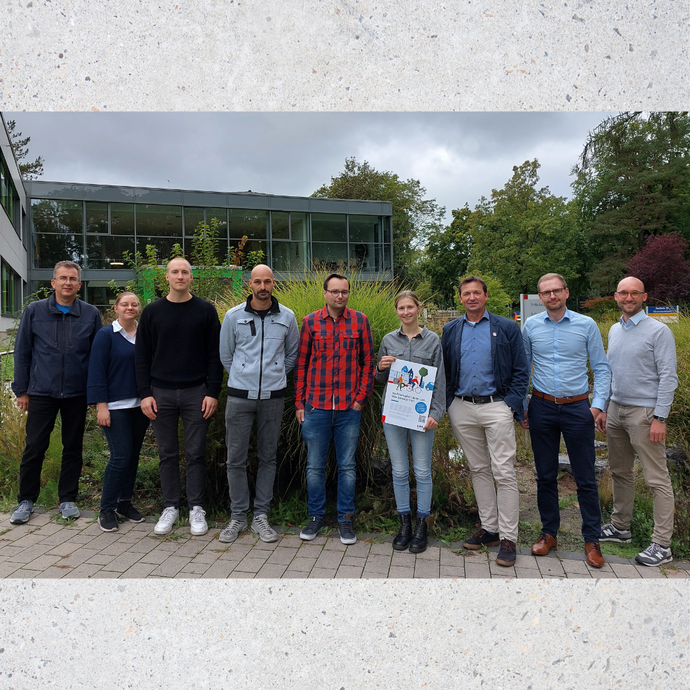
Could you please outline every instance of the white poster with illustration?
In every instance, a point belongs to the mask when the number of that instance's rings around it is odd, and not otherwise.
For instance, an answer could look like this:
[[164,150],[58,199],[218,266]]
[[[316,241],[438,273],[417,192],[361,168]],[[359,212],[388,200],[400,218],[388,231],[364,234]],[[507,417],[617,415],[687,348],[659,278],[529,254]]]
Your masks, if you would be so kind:
[[437,372],[437,367],[421,364],[400,359],[396,359],[391,366],[384,397],[382,421],[394,425],[415,430],[422,431],[427,421]]

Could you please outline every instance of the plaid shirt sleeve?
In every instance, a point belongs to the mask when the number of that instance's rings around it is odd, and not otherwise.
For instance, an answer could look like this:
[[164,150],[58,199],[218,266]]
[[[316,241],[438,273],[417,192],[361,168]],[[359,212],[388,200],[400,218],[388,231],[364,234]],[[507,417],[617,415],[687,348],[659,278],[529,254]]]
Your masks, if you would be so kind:
[[374,371],[376,359],[374,350],[373,339],[369,322],[365,315],[358,313],[361,318],[359,357],[360,373],[359,382],[359,389],[354,400],[363,406],[371,395],[373,391],[374,383]]
[[295,395],[295,407],[299,410],[303,410],[305,405],[306,395],[306,385],[307,369],[309,365],[311,357],[312,339],[312,330],[308,321],[313,320],[314,313],[303,318],[299,341],[296,363],[293,376]]

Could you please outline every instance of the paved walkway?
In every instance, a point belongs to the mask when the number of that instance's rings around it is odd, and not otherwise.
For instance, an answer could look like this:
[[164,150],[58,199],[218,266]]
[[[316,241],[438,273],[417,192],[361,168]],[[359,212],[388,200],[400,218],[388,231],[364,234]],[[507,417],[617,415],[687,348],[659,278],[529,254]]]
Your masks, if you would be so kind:
[[584,553],[559,553],[536,559],[524,548],[519,550],[515,567],[505,568],[495,564],[497,547],[481,553],[463,550],[459,543],[447,547],[432,539],[426,552],[417,555],[392,551],[390,536],[361,535],[357,544],[345,547],[336,536],[320,536],[311,542],[303,542],[297,534],[285,533],[277,543],[263,544],[252,532],[245,532],[232,546],[218,542],[219,528],[213,528],[203,537],[190,537],[189,527],[180,527],[164,537],[153,536],[153,523],[123,523],[116,533],[102,533],[92,514],[86,513],[69,525],[50,513],[34,514],[28,524],[16,526],[9,524],[9,514],[0,513],[0,578],[499,578],[690,578],[690,563],[675,562],[661,568],[640,567],[632,560],[607,555],[607,564],[600,570],[590,568],[584,560]]

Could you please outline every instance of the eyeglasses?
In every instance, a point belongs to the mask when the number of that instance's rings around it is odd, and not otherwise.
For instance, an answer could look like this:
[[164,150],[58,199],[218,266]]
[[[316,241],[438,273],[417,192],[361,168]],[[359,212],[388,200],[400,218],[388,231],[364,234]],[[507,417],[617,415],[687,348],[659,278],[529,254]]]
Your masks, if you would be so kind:
[[542,291],[538,293],[540,297],[548,297],[549,295],[553,295],[556,297],[560,297],[560,295],[564,292],[565,288],[560,288],[552,290]]
[[638,299],[641,295],[646,294],[639,291],[630,291],[632,292],[624,291],[618,291],[617,293],[620,298],[625,299],[631,297],[634,299]]
[[339,295],[346,297],[350,294],[350,290],[326,290],[331,296],[336,297]]
[[75,277],[59,276],[55,279],[57,283],[58,282],[64,282],[75,283],[79,282],[79,279]]

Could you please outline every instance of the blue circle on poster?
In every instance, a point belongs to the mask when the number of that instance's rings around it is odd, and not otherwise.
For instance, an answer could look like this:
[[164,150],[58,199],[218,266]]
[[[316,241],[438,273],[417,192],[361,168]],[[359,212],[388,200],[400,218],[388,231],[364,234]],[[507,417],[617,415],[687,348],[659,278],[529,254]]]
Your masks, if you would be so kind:
[[415,409],[418,414],[423,414],[427,411],[427,407],[426,403],[422,402],[418,402],[415,406]]

